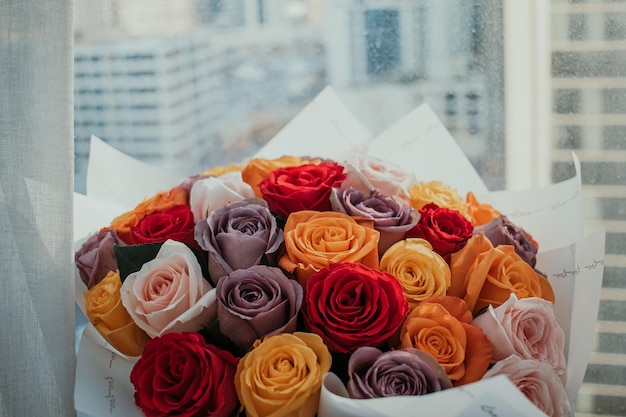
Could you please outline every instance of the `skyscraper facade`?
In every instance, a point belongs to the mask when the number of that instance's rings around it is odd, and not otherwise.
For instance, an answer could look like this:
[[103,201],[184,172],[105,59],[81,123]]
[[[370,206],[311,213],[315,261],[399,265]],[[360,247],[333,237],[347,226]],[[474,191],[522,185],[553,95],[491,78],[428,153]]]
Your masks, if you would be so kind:
[[113,26],[107,30],[88,32],[75,43],[75,117],[76,189],[83,190],[91,134],[96,135],[127,154],[173,171],[189,175],[228,159],[239,160],[270,137],[325,85],[323,49],[317,32],[306,27],[290,29],[288,37],[285,26],[268,22],[254,31],[234,26],[225,32],[211,26],[191,25],[187,30],[170,33],[151,33],[152,29],[140,34],[131,35]]
[[572,172],[570,150],[574,150],[581,159],[583,188],[588,224],[606,226],[606,253],[603,289],[594,348],[576,406],[579,416],[624,415],[626,400],[626,329],[624,325],[626,306],[626,3],[603,1],[567,1],[552,0],[552,72],[553,180],[569,177]]

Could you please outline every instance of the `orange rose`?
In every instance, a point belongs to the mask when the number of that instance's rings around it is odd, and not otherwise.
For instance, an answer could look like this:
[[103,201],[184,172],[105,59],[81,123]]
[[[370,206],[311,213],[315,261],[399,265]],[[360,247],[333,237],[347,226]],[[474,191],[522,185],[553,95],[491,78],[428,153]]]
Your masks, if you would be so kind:
[[141,219],[150,214],[168,209],[176,205],[184,204],[188,204],[188,190],[181,187],[175,187],[170,190],[163,191],[149,198],[144,200],[140,203],[132,210],[117,217],[111,222],[110,228],[115,230],[121,240],[128,244],[132,244],[130,233],[131,228],[137,225]]
[[402,326],[400,334],[401,348],[415,348],[426,352],[433,356],[444,369],[455,387],[480,380],[487,370],[491,359],[491,344],[481,329],[471,325],[472,315],[464,301],[456,297],[444,296],[430,298],[411,311]]
[[383,255],[380,261],[380,269],[396,277],[402,285],[404,296],[413,309],[423,301],[433,296],[444,296],[450,286],[451,278],[449,266],[443,258],[433,250],[431,244],[424,239],[410,238],[398,242],[391,246]]
[[149,338],[146,333],[137,326],[121,302],[120,290],[122,285],[118,271],[110,271],[105,278],[85,292],[86,314],[90,321],[102,336],[116,349],[129,356],[137,356],[141,354]]
[[428,182],[419,182],[413,185],[409,190],[411,206],[418,210],[422,209],[426,204],[433,203],[440,207],[456,210],[469,219],[470,217],[468,209],[468,205],[463,199],[456,189],[441,181],[432,181]]
[[484,225],[488,223],[495,218],[501,216],[501,213],[489,204],[479,202],[471,191],[466,194],[466,202],[468,206],[468,211],[470,216],[470,220],[473,226],[479,226]]
[[253,189],[257,197],[262,198],[262,194],[258,186],[262,181],[269,177],[269,173],[275,169],[285,167],[298,166],[307,163],[319,163],[319,159],[310,161],[300,157],[290,156],[285,156],[275,159],[255,158],[249,161],[242,171],[242,175],[243,181],[249,184]]
[[463,298],[474,313],[491,304],[495,308],[508,300],[511,293],[515,294],[518,299],[530,297],[540,297],[554,303],[554,294],[551,286],[546,277],[538,273],[516,253],[513,246],[507,245],[501,245],[494,247],[484,234],[480,233],[469,240],[465,247],[452,255],[450,264],[452,280],[448,295]]
[[354,218],[340,212],[322,212],[306,210],[292,213],[287,219],[284,229],[285,252],[278,261],[279,266],[299,280],[304,287],[309,276],[318,271],[332,264],[341,262],[360,263],[375,269],[379,268],[378,253],[378,242],[381,234],[373,228],[373,221],[364,221],[360,223]]

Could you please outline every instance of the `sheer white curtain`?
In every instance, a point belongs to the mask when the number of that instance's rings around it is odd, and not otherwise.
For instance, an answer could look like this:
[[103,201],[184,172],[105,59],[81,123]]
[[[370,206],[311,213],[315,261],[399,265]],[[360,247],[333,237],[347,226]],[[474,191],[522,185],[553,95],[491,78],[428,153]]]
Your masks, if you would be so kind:
[[74,338],[73,274],[72,259],[73,122],[72,67],[73,57],[72,0],[0,0],[0,321],[0,362],[2,376],[0,380],[0,416],[73,416]]

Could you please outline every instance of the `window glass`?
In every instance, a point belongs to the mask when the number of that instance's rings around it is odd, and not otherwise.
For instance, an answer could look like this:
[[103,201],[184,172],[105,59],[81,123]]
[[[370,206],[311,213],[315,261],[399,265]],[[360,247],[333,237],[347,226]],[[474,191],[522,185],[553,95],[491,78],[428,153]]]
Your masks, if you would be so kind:
[[576,402],[577,415],[587,416],[606,415],[615,416],[624,414],[626,376],[626,330],[624,326],[626,301],[626,199],[626,156],[623,152],[626,147],[625,103],[626,99],[626,50],[624,46],[626,2],[618,1],[553,1],[551,14],[552,38],[552,55],[553,115],[552,119],[554,148],[552,155],[554,181],[571,176],[572,169],[568,152],[573,149],[581,159],[583,189],[587,222],[591,226],[602,224],[607,228],[605,269],[601,302],[593,350],[583,385]]
[[[456,139],[491,190],[505,189],[505,136],[506,118],[505,97],[516,92],[505,91],[505,52],[506,3],[520,0],[176,0],[75,0],[75,115],[76,191],[84,191],[90,135],[94,134],[126,153],[188,176],[212,166],[238,162],[255,152],[326,86],[330,84],[368,129],[377,134],[419,104],[427,102]],[[551,93],[548,97],[550,144],[533,157],[538,161],[550,161],[550,180],[557,181],[573,176],[570,149],[581,158],[587,224],[607,226],[607,256],[599,322],[588,374],[575,407],[582,416],[624,415],[626,376],[626,254],[626,1],[552,0],[546,10],[550,31],[540,41],[549,46],[550,56],[545,73]]]
[[[135,157],[145,155],[146,137],[154,139],[150,155],[160,155],[162,166],[188,175],[213,165],[239,161],[259,148],[326,86],[330,84],[373,134],[381,131],[421,103],[428,102],[460,144],[492,189],[503,188],[504,111],[502,51],[502,4],[497,1],[448,1],[242,0],[234,1],[206,0],[156,1],[130,1],[78,0],[76,5],[75,130],[77,154],[76,190],[84,191],[88,139],[92,133]],[[178,153],[190,159],[174,158]]]

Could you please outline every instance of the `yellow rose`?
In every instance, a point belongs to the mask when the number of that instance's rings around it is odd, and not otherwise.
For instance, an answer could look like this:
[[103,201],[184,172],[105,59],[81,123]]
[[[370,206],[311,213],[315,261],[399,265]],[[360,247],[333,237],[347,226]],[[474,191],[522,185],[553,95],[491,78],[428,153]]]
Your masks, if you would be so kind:
[[308,210],[291,213],[288,218],[284,227],[285,252],[280,258],[278,263],[281,268],[290,273],[305,287],[308,279],[312,274],[334,263],[344,262],[359,263],[375,269],[379,268],[378,253],[378,244],[381,234],[373,228],[373,220],[357,219],[343,213],[328,211],[321,212]]
[[257,340],[255,348],[246,354],[239,362],[235,377],[235,386],[239,400],[248,417],[313,417],[317,414],[321,386],[323,376],[329,371],[332,359],[327,347],[317,334],[297,332],[295,333],[283,333],[264,338],[262,342]]
[[145,332],[136,325],[121,302],[120,289],[122,285],[118,271],[110,271],[105,278],[85,293],[86,309],[86,316],[98,331],[111,345],[122,353],[131,356],[140,356],[149,338]]
[[243,181],[249,184],[253,189],[257,197],[262,198],[262,194],[259,189],[258,184],[267,178],[272,170],[279,168],[295,166],[299,166],[305,163],[320,163],[319,159],[309,161],[300,157],[292,156],[285,156],[275,159],[255,158],[249,161],[242,171],[242,175]]
[[413,185],[409,190],[411,206],[418,210],[424,207],[426,204],[433,203],[440,207],[448,208],[459,211],[465,217],[470,220],[468,205],[458,191],[442,181],[431,181],[429,182],[419,182]]
[[433,296],[444,296],[451,283],[451,274],[448,264],[440,255],[433,251],[430,243],[424,239],[418,238],[410,238],[398,242],[391,246],[383,255],[380,262],[380,269],[396,277],[402,285],[404,294],[412,309],[416,307],[424,300]]
[[231,164],[227,166],[219,166],[208,169],[198,174],[198,176],[220,176],[227,173],[234,172],[238,172],[242,171],[243,167],[237,164]]

